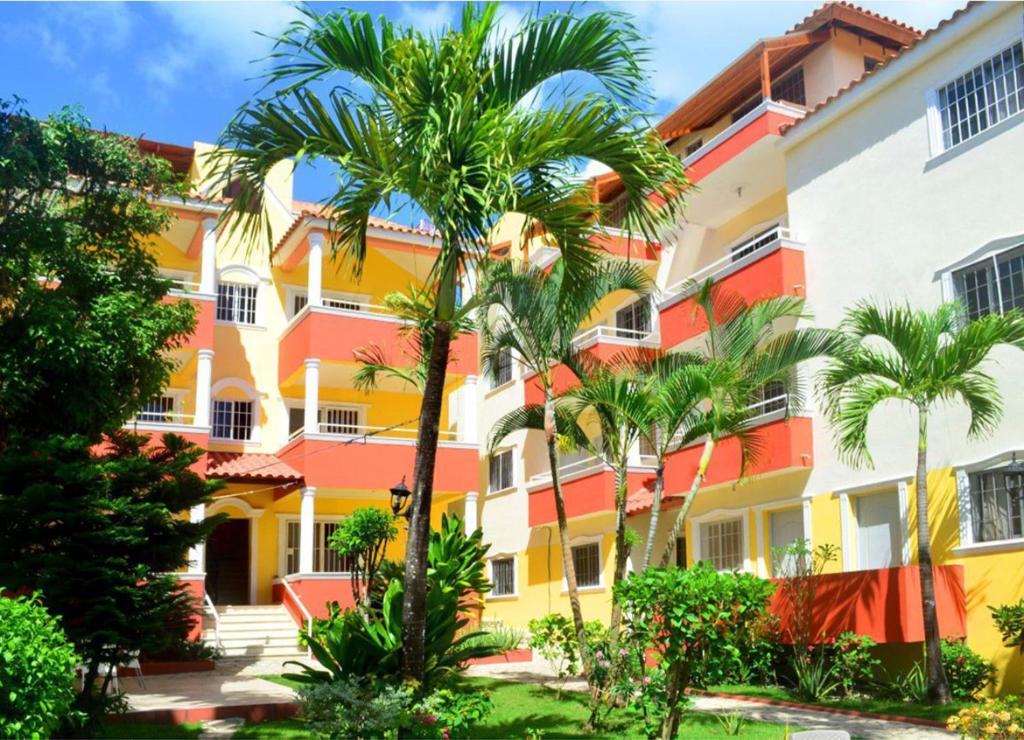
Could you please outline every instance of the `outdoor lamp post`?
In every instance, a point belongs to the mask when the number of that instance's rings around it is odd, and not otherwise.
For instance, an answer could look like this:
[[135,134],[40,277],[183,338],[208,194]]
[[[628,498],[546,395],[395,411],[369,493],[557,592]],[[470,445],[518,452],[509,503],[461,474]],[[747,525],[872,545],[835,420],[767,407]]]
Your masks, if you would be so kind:
[[391,503],[391,507],[394,515],[403,517],[407,519],[411,518],[411,513],[407,507],[408,502],[411,492],[408,488],[405,482],[405,475],[402,480],[395,486],[390,489]]
[[1024,486],[1024,464],[1016,460],[1016,453],[1014,453],[1012,460],[1008,467],[1004,469],[1003,476],[1004,488],[1011,497],[1016,497]]

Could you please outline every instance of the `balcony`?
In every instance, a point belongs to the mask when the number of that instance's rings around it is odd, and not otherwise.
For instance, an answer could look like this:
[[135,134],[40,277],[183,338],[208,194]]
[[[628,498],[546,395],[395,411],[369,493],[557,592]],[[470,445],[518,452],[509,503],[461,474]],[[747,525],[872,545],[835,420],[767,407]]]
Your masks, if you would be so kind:
[[[321,423],[316,434],[306,434],[302,429],[292,435],[287,444],[277,452],[276,456],[301,473],[307,485],[335,489],[356,489],[380,491],[382,496],[404,476],[411,479],[415,464],[417,430],[413,428],[388,428],[364,426],[345,426],[343,430],[338,424]],[[434,484],[435,492],[462,492],[479,489],[479,447],[476,443],[458,442],[454,433],[442,431],[438,445]]]
[[[586,457],[561,465],[559,469],[562,493],[568,518],[615,511],[616,483],[615,471],[598,458]],[[528,521],[530,527],[543,526],[557,521],[553,489],[550,473],[535,476],[527,481],[528,499]],[[629,468],[627,472],[627,492],[637,490],[653,477],[656,470],[652,466],[642,465]]]
[[[649,242],[639,237],[629,235],[620,229],[605,226],[596,228],[589,238],[590,242],[612,256],[624,259],[657,262],[662,247],[656,242]],[[545,269],[554,263],[560,257],[560,250],[556,247],[538,241],[538,245],[529,247],[529,266]]]
[[196,325],[194,331],[186,340],[183,347],[189,349],[213,349],[216,300],[216,296],[211,293],[199,293],[199,284],[179,279],[171,278],[172,287],[164,299],[165,302],[175,302],[181,300],[190,300],[196,308]]
[[706,331],[707,323],[702,315],[696,312],[693,297],[702,283],[710,279],[728,293],[740,295],[748,302],[783,295],[805,295],[804,245],[795,238],[793,232],[786,228],[777,227],[732,247],[729,254],[697,271],[666,289],[667,298],[660,304],[660,324],[664,348],[669,349]]
[[[643,347],[654,349],[658,348],[661,342],[659,334],[655,331],[645,331],[619,328],[614,326],[598,325],[578,333],[574,339],[573,346],[577,352],[585,352],[603,362],[630,348]],[[552,377],[556,393],[561,393],[578,383],[576,375],[563,364],[558,364],[552,371]],[[525,388],[525,403],[542,404],[544,400],[542,388],[539,381],[534,375],[526,379]]]
[[[924,638],[919,571],[916,565],[818,575],[812,615],[812,634],[833,638],[846,631],[869,636],[879,644],[922,642]],[[936,602],[941,637],[966,635],[965,592],[963,566],[957,565],[934,566]],[[769,608],[778,616],[783,627],[793,622],[792,606],[779,590],[775,591]]]
[[[306,306],[287,325],[280,340],[279,361],[279,382],[284,383],[302,368],[306,358],[316,358],[322,361],[357,364],[356,351],[374,345],[382,349],[386,358],[396,366],[410,367],[414,362],[409,343],[414,340],[412,336],[401,334],[407,323],[390,313],[386,308],[369,304],[352,303],[346,308],[331,306]],[[478,363],[477,340],[476,334],[462,334],[452,344],[448,371],[453,374],[476,375]]]

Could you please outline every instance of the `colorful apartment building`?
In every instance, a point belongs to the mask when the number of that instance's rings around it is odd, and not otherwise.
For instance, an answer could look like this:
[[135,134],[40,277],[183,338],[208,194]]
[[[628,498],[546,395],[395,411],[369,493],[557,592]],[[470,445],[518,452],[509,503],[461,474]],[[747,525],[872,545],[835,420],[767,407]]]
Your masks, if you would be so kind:
[[[863,298],[903,300],[925,307],[959,296],[975,315],[1024,305],[1024,185],[1017,175],[1024,147],[1024,6],[1018,3],[972,5],[927,34],[848,3],[826,4],[782,36],[761,39],[658,124],[666,145],[683,159],[697,188],[687,195],[686,219],[652,244],[616,230],[620,191],[613,175],[600,176],[592,183],[609,216],[592,238],[612,255],[644,264],[658,288],[653,300],[612,294],[579,333],[578,346],[603,358],[637,345],[674,350],[698,345],[706,328],[693,321],[691,282],[708,278],[749,299],[786,294],[805,297],[815,325],[836,326],[848,306]],[[346,566],[325,544],[338,519],[360,505],[388,506],[388,490],[412,472],[420,397],[416,388],[390,379],[369,393],[355,388],[359,349],[376,344],[396,363],[410,362],[403,322],[382,306],[386,294],[422,284],[436,254],[431,232],[376,220],[370,230],[364,276],[357,283],[332,260],[328,225],[317,206],[293,200],[290,167],[282,162],[267,183],[272,209],[272,251],[229,237],[215,222],[230,189],[173,205],[181,219],[155,242],[160,265],[178,284],[172,299],[196,302],[200,323],[164,396],[138,416],[140,431],[179,431],[206,449],[205,472],[228,483],[215,502],[191,515],[229,514],[182,576],[218,606],[283,604],[297,621],[348,593]],[[773,576],[772,550],[800,538],[841,548],[828,582],[837,603],[829,625],[871,635],[894,651],[912,655],[922,637],[915,551],[914,431],[901,408],[884,409],[870,425],[874,469],[851,469],[837,458],[828,426],[811,393],[799,409],[783,393],[767,388],[756,421],[766,452],[741,481],[735,439],[720,445],[676,551],[679,563],[709,560],[719,567]],[[493,382],[480,374],[475,334],[460,336],[450,362],[435,486],[435,513],[457,511],[490,542],[491,591],[485,616],[518,626],[551,611],[569,612],[547,458],[541,432],[519,432],[488,457],[486,440],[495,421],[510,410],[541,399],[539,385],[510,356]],[[986,607],[1024,598],[1024,496],[1006,488],[1002,471],[1024,451],[1024,400],[1016,391],[1024,359],[1006,350],[993,371],[1006,399],[1005,417],[996,435],[968,443],[964,409],[943,409],[932,438],[930,482],[942,632],[960,635],[999,666],[996,691],[1022,690],[1024,657],[1002,646]],[[568,454],[561,471],[585,619],[608,618],[613,563],[614,472],[597,459]],[[545,267],[559,258],[558,250],[511,213],[495,229],[493,251]],[[669,457],[659,549],[698,460],[700,447],[683,447]],[[638,444],[629,469],[629,526],[646,533],[654,462]],[[201,183],[207,146],[146,145]],[[558,385],[574,382],[565,368],[555,370]]]

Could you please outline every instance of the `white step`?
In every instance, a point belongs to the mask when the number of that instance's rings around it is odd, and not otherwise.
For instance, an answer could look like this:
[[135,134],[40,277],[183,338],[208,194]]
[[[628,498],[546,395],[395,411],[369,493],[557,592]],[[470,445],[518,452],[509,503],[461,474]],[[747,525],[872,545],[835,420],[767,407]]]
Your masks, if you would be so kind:
[[[240,614],[220,615],[218,620],[221,625],[234,624],[296,624],[288,613],[275,613],[273,614]],[[211,616],[204,621],[210,623],[216,622]]]
[[203,625],[203,641],[212,646],[216,646],[218,628],[223,657],[243,660],[270,657],[277,659],[286,658],[304,658],[307,654],[300,646],[298,637],[299,629],[289,613],[281,604],[273,605],[227,605],[219,607],[216,621],[210,614],[205,615]]
[[306,652],[298,649],[294,646],[247,646],[243,647],[224,647],[223,654],[227,657],[249,657],[253,658],[268,657],[285,657],[306,658]]
[[[278,638],[295,640],[299,631],[296,625],[290,625],[282,628],[266,629],[255,628],[242,630],[236,629],[226,629],[222,627],[219,631],[221,638],[260,640],[267,638]],[[211,628],[203,631],[204,640],[215,638],[217,631]]]
[[293,638],[271,638],[266,640],[234,639],[222,636],[221,643],[225,649],[235,647],[243,647],[250,646],[254,648],[277,647],[290,647],[297,650],[299,645],[298,641]]

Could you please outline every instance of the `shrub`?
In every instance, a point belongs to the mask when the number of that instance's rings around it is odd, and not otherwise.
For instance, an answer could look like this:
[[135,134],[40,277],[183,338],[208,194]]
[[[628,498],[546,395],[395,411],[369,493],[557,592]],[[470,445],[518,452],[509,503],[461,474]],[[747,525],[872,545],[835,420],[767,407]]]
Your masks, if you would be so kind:
[[[550,613],[541,618],[530,620],[528,627],[531,635],[527,645],[536,650],[548,663],[552,670],[561,680],[559,691],[569,677],[579,676],[582,669],[580,651],[574,625],[571,619],[560,613]],[[601,622],[595,620],[585,624],[588,644],[595,653],[602,647],[599,643],[607,640],[607,630]]]
[[471,732],[474,726],[488,715],[493,707],[488,692],[461,693],[448,689],[441,689],[434,692],[416,704],[413,709],[412,716],[411,736],[418,738],[462,738],[471,737]]
[[804,656],[794,655],[792,665],[795,678],[795,690],[798,697],[805,701],[813,703],[824,701],[832,695],[840,683],[836,670],[837,666],[829,660],[825,650],[811,645]]
[[50,737],[68,714],[75,697],[75,670],[78,659],[59,624],[38,601],[37,597],[4,598],[0,597],[0,737]]
[[1005,646],[1010,647],[1018,647],[1024,654],[1024,598],[1015,604],[1008,604],[997,607],[989,607],[996,625],[1000,632]]
[[342,557],[350,559],[352,576],[351,583],[354,602],[359,605],[369,598],[372,586],[384,557],[386,545],[397,537],[394,514],[375,507],[362,507],[355,510],[340,521],[329,541],[329,546]]
[[917,703],[924,703],[927,699],[927,680],[921,663],[915,663],[907,672],[891,675],[883,668],[883,678],[875,687],[873,693],[880,698],[886,698],[898,701]]
[[981,704],[965,708],[948,719],[947,728],[954,732],[958,732],[962,737],[987,738],[994,740],[1011,740],[1024,736],[1024,698],[1017,696],[1008,696],[996,699],[987,699]]
[[775,585],[770,582],[745,573],[719,573],[708,563],[702,562],[689,569],[670,569],[650,568],[640,574],[635,574],[615,586],[615,597],[623,609],[625,634],[624,638],[659,655],[666,678],[661,725],[659,734],[663,737],[675,737],[685,699],[684,692],[698,663],[705,660],[721,660],[738,654],[738,649],[730,637],[746,629],[764,614]]
[[875,670],[882,664],[874,657],[871,651],[877,644],[871,637],[847,631],[840,634],[828,647],[829,656],[833,664],[837,681],[845,696],[850,696],[855,689],[868,685],[873,679]]
[[979,690],[992,680],[995,672],[994,666],[966,645],[963,638],[942,640],[942,662],[949,683],[952,696],[959,700],[971,700]]
[[298,692],[300,709],[312,733],[326,738],[398,738],[400,729],[410,723],[415,696],[411,687],[394,685],[355,676],[350,676],[336,681],[301,687]]

